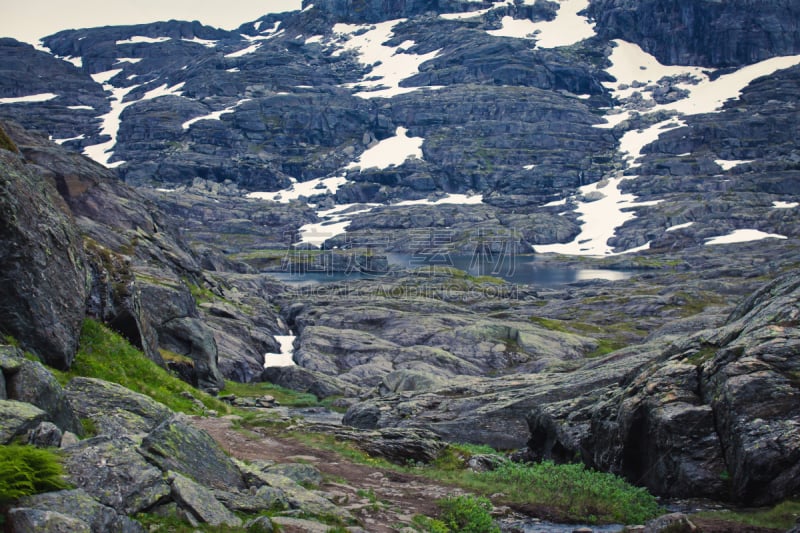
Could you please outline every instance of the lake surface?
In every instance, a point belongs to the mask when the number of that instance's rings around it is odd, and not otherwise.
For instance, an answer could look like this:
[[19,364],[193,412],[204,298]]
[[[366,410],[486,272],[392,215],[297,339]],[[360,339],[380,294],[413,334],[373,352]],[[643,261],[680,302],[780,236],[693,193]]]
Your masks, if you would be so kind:
[[[429,269],[433,273],[449,268],[454,268],[464,271],[473,276],[490,276],[500,278],[512,283],[533,285],[541,287],[552,287],[591,279],[612,280],[624,280],[632,276],[631,272],[607,269],[575,268],[554,265],[550,263],[536,261],[535,256],[527,255],[502,255],[477,257],[473,255],[439,254],[440,255],[387,254],[387,258],[392,269],[406,270]],[[386,275],[378,273],[368,273],[357,271],[347,272],[325,271],[309,272],[270,272],[269,275],[287,284],[298,286],[316,285],[322,283],[353,281],[368,279],[379,279]]]

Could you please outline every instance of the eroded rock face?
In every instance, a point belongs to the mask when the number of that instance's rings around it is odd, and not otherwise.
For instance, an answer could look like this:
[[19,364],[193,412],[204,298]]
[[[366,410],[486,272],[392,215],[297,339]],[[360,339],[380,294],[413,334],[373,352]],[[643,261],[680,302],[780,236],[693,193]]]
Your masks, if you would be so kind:
[[531,437],[528,447],[538,457],[557,454],[564,459],[577,456],[595,467],[616,472],[650,488],[654,493],[672,496],[689,494],[761,504],[778,501],[797,491],[800,454],[797,381],[800,311],[797,304],[800,293],[800,279],[796,271],[772,282],[740,305],[724,327],[674,339],[649,363],[639,370],[633,370],[596,402],[579,410],[558,409],[556,405],[537,406],[529,418]]
[[752,0],[740,0],[720,2],[711,1],[673,0],[666,2],[655,0],[636,2],[625,0],[592,0],[588,11],[597,22],[598,34],[609,39],[620,38],[637,44],[666,64],[688,64],[715,67],[737,66],[754,63],[772,56],[797,54],[800,47],[800,26],[797,22],[800,15],[800,7],[791,0],[782,0],[765,3]]
[[3,332],[16,338],[24,348],[36,353],[46,363],[60,369],[69,369],[76,354],[87,290],[87,275],[82,239],[68,209],[49,180],[34,167],[28,166],[18,155],[0,149],[0,270],[3,274],[0,284],[0,324]]

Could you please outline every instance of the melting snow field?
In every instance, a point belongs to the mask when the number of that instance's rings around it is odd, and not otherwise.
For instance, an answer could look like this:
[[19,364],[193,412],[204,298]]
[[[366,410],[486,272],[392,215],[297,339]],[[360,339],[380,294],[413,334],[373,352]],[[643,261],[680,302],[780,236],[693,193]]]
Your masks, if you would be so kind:
[[265,360],[264,367],[294,366],[295,364],[293,359],[294,347],[293,345],[296,338],[294,335],[275,335],[275,340],[279,342],[281,349],[281,353],[269,353],[265,354]]
[[768,238],[787,239],[787,237],[779,234],[770,234],[754,229],[738,229],[729,234],[708,239],[705,244],[708,245],[713,245],[739,243],[760,240]]
[[38,94],[19,97],[14,97],[0,98],[0,105],[5,104],[32,103],[37,103],[49,101],[54,99],[58,97],[58,95],[53,93],[42,93]]
[[339,48],[331,55],[338,56],[347,51],[356,51],[359,55],[359,62],[372,69],[361,82],[347,84],[348,88],[365,89],[354,94],[362,98],[389,97],[418,90],[421,87],[400,87],[400,82],[418,73],[420,65],[436,56],[439,50],[420,55],[405,51],[415,45],[414,41],[406,41],[396,46],[387,46],[383,44],[393,37],[394,27],[407,19],[399,19],[378,23],[373,25],[337,24],[332,28],[337,39],[330,44]]
[[331,194],[335,194],[339,187],[348,181],[342,175],[337,177],[319,178],[300,183],[292,177],[293,184],[291,188],[279,191],[271,192],[252,192],[246,196],[250,198],[284,203],[288,203],[303,197],[307,198],[315,195],[327,193]]
[[[638,113],[646,114],[662,111],[675,111],[684,116],[719,111],[727,100],[738,97],[746,86],[757,78],[800,63],[800,56],[793,56],[772,58],[719,77],[712,81],[704,70],[696,67],[664,66],[636,45],[618,39],[611,57],[612,66],[608,70],[618,81],[604,83],[618,99],[626,99],[638,89],[629,87],[636,82],[647,85],[667,76],[679,76],[697,83],[682,82],[674,85],[688,92],[688,97],[667,104],[655,105]],[[570,255],[615,255],[606,243],[624,223],[636,217],[631,208],[653,205],[659,202],[636,202],[633,195],[622,194],[618,188],[623,179],[635,179],[636,175],[622,178],[611,178],[603,189],[591,185],[580,188],[582,195],[598,191],[604,196],[598,201],[578,201],[577,210],[581,224],[581,232],[571,243],[535,246],[538,253],[552,252]],[[684,126],[685,122],[679,118],[671,118],[654,124],[644,129],[627,131],[621,138],[619,151],[626,156],[627,168],[635,168],[644,147],[658,139],[662,133]],[[783,236],[766,234],[753,230],[740,230],[730,235],[710,240],[706,244],[718,244],[726,242],[743,242],[762,238]],[[632,111],[626,110],[620,113],[607,115],[607,123],[595,127],[611,128],[632,116]],[[721,160],[715,161],[725,170],[749,162]],[[649,244],[623,253],[628,253],[649,248]],[[680,225],[665,230],[672,231],[689,225]],[[639,92],[646,99],[650,97],[646,93]]]
[[250,99],[244,99],[231,106],[230,106],[222,110],[213,112],[203,116],[193,118],[187,121],[182,124],[182,129],[188,130],[192,124],[204,120],[220,120],[221,116],[228,113],[232,113],[237,107],[246,102],[250,101]]
[[[576,209],[581,223],[581,233],[570,243],[560,244],[538,245],[534,247],[535,253],[556,253],[568,255],[584,255],[599,256],[612,255],[612,249],[606,242],[615,235],[616,229],[627,221],[636,218],[632,208],[658,204],[658,202],[635,202],[635,195],[622,193],[619,188],[619,184],[625,179],[632,179],[628,177],[618,177],[580,187],[581,195],[601,196],[599,200],[579,202]],[[649,245],[629,251],[625,253],[646,249]]]
[[109,112],[99,117],[102,121],[101,135],[108,135],[110,140],[102,143],[85,147],[84,154],[99,163],[111,168],[122,165],[125,161],[110,162],[120,125],[120,118],[123,111],[132,104],[142,101],[168,95],[180,96],[183,83],[172,86],[165,84],[150,90],[139,100],[124,102],[125,97],[140,86],[135,86],[119,88],[108,82],[123,70],[121,69],[114,69],[92,75],[93,80],[102,85],[104,90],[111,92],[112,96],[109,101],[111,108]]
[[412,158],[423,159],[423,154],[421,148],[425,138],[418,137],[409,137],[407,128],[397,127],[395,136],[382,140],[361,154],[357,160],[349,164],[346,168],[351,169],[359,168],[364,169],[372,168],[385,169],[389,167],[402,165],[408,159]]
[[534,38],[538,48],[553,48],[565,46],[569,46],[596,35],[593,25],[585,17],[577,14],[589,6],[589,0],[560,0],[556,18],[551,21],[537,22],[515,19],[509,16],[503,17],[501,30],[488,30],[489,34],[500,37]]

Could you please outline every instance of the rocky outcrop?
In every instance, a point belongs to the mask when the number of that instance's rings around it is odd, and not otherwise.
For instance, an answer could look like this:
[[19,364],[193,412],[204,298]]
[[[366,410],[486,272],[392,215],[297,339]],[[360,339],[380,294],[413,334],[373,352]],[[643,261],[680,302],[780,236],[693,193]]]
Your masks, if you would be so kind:
[[180,417],[173,417],[158,426],[142,441],[141,448],[143,453],[163,470],[173,470],[207,486],[227,490],[244,488],[244,483],[240,471],[232,461],[208,434],[193,427]]
[[3,274],[0,284],[0,327],[4,333],[15,337],[24,348],[33,352],[49,365],[62,369],[70,368],[76,352],[87,292],[86,281],[86,266],[81,237],[68,209],[51,183],[44,174],[29,166],[17,154],[0,149],[0,240],[4,243],[0,252],[0,270]]
[[697,65],[711,67],[727,67],[751,64],[770,57],[797,54],[800,49],[800,27],[797,22],[800,15],[800,8],[790,0],[783,0],[765,3],[752,0],[739,0],[728,2],[682,0],[633,2],[626,0],[592,0],[588,12],[596,21],[598,34],[607,39],[623,39],[638,44],[665,64]]
[[[797,417],[796,368],[798,274],[792,273],[774,281],[745,301],[731,317],[725,327],[674,340],[642,370],[632,371],[617,385],[606,390],[606,397],[578,410],[559,408],[559,404],[536,407],[529,419],[531,433],[530,450],[540,457],[558,455],[566,459],[577,454],[594,467],[615,471],[663,495],[690,494],[762,504],[778,501],[797,490],[794,472],[798,469],[799,444],[793,436],[800,421]],[[576,402],[580,397],[571,396],[565,401]]]
[[83,419],[90,419],[99,433],[110,435],[148,433],[172,415],[169,409],[147,396],[132,391],[117,384],[93,378],[75,377],[66,385],[66,393],[78,416]]

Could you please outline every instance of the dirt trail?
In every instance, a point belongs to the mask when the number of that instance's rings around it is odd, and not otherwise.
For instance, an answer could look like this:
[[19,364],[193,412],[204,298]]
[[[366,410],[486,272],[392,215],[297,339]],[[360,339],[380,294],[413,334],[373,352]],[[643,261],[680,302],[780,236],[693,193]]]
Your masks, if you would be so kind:
[[[232,428],[230,419],[193,417],[192,421],[195,426],[208,432],[230,455],[243,460],[270,460],[278,462],[310,462],[323,473],[325,480],[320,489],[334,496],[334,502],[350,511],[352,515],[361,521],[365,529],[371,533],[395,532],[410,522],[415,513],[434,517],[439,511],[435,500],[461,492],[456,488],[437,484],[424,478],[363,465],[351,462],[335,453],[310,447],[293,439],[277,435],[270,429],[270,434],[256,433],[260,428],[245,433]],[[374,498],[364,497],[365,492]]]

